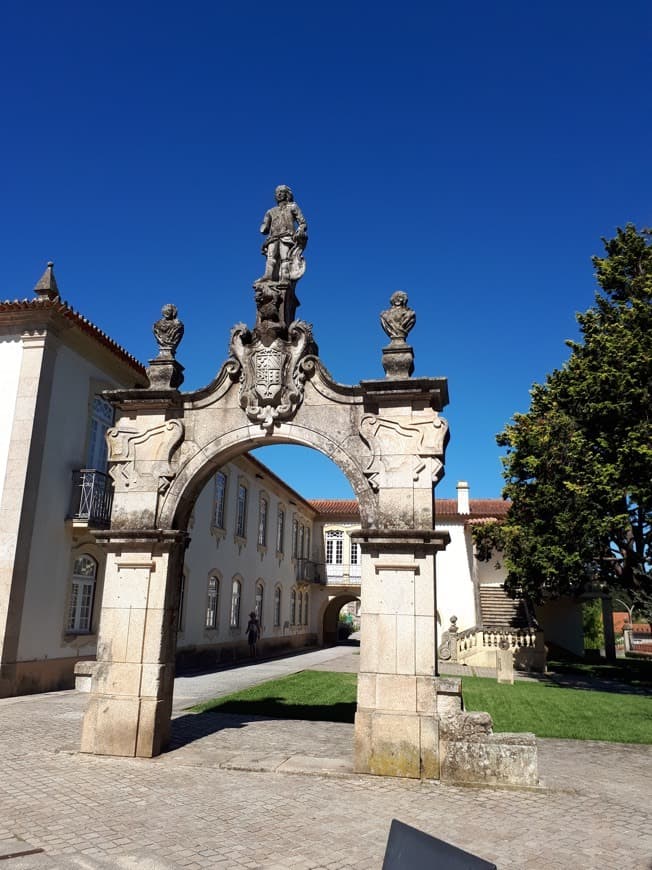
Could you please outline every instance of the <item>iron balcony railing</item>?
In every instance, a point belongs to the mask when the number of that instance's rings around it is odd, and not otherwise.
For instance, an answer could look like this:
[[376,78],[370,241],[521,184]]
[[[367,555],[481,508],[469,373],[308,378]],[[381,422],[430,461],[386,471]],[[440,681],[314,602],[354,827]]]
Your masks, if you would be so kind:
[[111,508],[113,492],[110,480],[106,474],[93,468],[73,471],[72,491],[69,518],[76,520],[86,521],[89,526],[102,527],[108,527],[110,523]]
[[323,563],[314,562],[314,561],[302,558],[296,559],[296,571],[295,578],[297,582],[301,582],[321,584],[325,584],[325,578],[323,568]]

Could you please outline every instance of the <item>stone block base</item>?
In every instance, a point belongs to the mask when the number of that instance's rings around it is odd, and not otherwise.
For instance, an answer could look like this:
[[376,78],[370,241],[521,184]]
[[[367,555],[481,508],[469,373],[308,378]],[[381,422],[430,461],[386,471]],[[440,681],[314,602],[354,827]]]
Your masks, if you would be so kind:
[[486,713],[462,713],[440,718],[440,752],[441,780],[445,782],[486,785],[535,786],[538,782],[538,761],[535,735],[530,733],[506,733],[492,734],[492,718]]
[[439,742],[438,723],[435,716],[414,713],[379,711],[359,709],[355,718],[354,768],[356,772],[387,776],[439,779]]
[[154,698],[122,697],[116,696],[91,694],[82,726],[81,751],[91,754],[149,758],[160,754],[169,741],[170,729],[171,700],[158,700]]

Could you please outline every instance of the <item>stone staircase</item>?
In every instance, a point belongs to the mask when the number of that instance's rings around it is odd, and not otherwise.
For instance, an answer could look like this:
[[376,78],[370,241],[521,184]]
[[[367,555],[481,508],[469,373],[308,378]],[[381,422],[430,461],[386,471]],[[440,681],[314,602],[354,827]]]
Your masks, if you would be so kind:
[[521,598],[515,599],[510,598],[502,585],[496,586],[482,585],[479,590],[480,594],[480,604],[482,624],[484,628],[524,628],[531,625],[525,600]]
[[532,670],[545,672],[546,658],[543,633],[531,617],[525,599],[511,599],[501,586],[480,586],[480,596],[481,624],[459,631],[456,617],[451,617],[451,625],[442,635],[442,642],[439,647],[439,660],[481,667],[496,668],[496,652],[504,643],[512,650],[515,668],[522,670]]

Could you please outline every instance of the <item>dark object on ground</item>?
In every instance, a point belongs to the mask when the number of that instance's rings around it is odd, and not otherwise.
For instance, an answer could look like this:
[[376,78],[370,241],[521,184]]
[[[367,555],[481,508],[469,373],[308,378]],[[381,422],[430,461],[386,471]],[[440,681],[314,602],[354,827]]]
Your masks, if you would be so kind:
[[495,865],[399,821],[393,818],[391,825],[382,870],[413,870],[417,868],[437,870],[498,870]]

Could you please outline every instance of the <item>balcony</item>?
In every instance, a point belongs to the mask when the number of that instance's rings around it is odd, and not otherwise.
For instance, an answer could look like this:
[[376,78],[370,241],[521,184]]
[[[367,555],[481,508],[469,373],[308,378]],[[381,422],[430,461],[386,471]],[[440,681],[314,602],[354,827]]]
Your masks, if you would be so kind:
[[323,568],[323,563],[314,562],[314,561],[302,558],[296,559],[296,567],[295,578],[297,582],[305,583],[325,584]]
[[73,470],[72,489],[70,507],[68,518],[72,520],[74,524],[84,524],[90,527],[105,528],[110,525],[110,520],[113,491],[110,480],[105,473],[92,469]]
[[361,581],[361,565],[344,563],[342,564],[325,564],[326,585],[360,585]]

